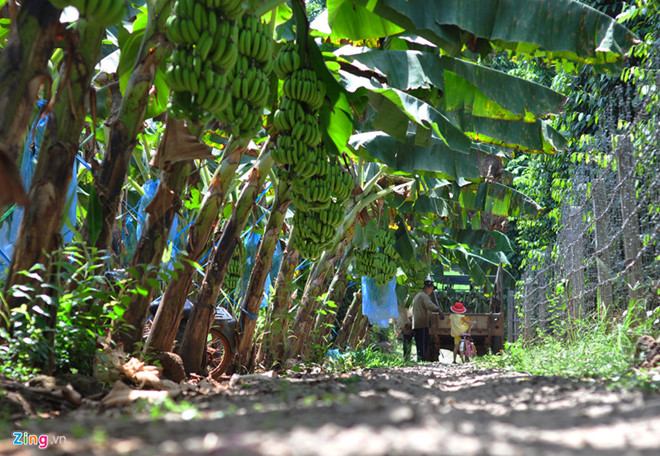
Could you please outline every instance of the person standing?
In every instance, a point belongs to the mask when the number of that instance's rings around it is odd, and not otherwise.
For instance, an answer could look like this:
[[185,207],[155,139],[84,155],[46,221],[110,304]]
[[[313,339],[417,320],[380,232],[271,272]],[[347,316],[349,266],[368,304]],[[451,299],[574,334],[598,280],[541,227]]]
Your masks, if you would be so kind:
[[426,361],[429,341],[429,311],[433,311],[440,312],[440,318],[444,320],[444,316],[440,310],[439,306],[432,302],[431,295],[436,288],[431,280],[425,280],[422,291],[418,292],[413,299],[412,312],[412,320],[413,336],[416,342],[417,356],[418,361]]
[[[450,309],[452,313],[450,316],[450,329],[451,335],[454,339],[453,363],[456,363],[456,358],[459,353],[461,334],[469,332],[476,322],[470,321],[469,317],[462,315],[467,311],[462,302],[456,302]],[[463,354],[461,354],[462,361],[465,362]]]
[[410,312],[410,310],[406,307],[407,297],[405,302],[398,301],[399,317],[395,325],[397,336],[401,334],[402,340],[404,361],[409,361],[411,354],[413,336],[412,323]]

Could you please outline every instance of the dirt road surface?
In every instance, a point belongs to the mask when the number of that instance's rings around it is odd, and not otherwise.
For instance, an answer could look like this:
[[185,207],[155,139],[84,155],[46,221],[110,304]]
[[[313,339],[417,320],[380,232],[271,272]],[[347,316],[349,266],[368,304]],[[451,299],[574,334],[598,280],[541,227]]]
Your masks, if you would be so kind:
[[[310,373],[268,377],[263,375],[239,377],[214,388],[182,398],[190,404],[174,411],[164,408],[155,414],[153,407],[102,408],[91,403],[55,418],[29,421],[20,431],[32,435],[49,435],[49,447],[40,451],[36,446],[14,445],[11,436],[1,436],[0,455],[120,455],[326,455],[331,456],[354,455],[491,455],[504,456],[527,455],[654,455],[660,455],[660,395],[646,395],[637,391],[609,390],[595,382],[486,370],[474,364],[456,365],[438,363],[402,368],[360,370],[345,374]],[[54,443],[62,435],[67,442]]]

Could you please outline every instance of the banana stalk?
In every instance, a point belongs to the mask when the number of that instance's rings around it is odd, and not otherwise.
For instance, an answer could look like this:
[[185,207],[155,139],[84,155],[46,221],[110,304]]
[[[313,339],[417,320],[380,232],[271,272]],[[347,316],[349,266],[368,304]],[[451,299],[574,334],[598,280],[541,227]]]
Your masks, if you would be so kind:
[[[362,346],[366,346],[366,342],[368,342],[368,332],[369,322],[368,317],[364,315],[360,312],[357,317],[351,329],[347,345],[349,349],[356,350]],[[360,303],[361,305],[361,298]]]
[[316,321],[314,329],[312,333],[314,339],[311,345],[314,346],[321,344],[327,345],[333,322],[335,321],[336,315],[336,308],[332,309],[328,305],[329,300],[333,302],[338,306],[345,293],[347,282],[347,272],[350,261],[350,249],[345,249],[328,289],[325,299],[320,307],[325,313],[319,312],[316,317]]
[[349,245],[353,237],[349,234],[342,239],[341,243],[335,246],[332,254],[326,250],[315,265],[311,272],[304,291],[296,316],[294,324],[287,343],[287,354],[286,358],[290,358],[307,354],[311,346],[310,342],[316,321],[315,317],[318,309],[322,306],[322,301],[315,299],[320,296],[325,288],[328,276],[332,272],[342,256],[344,251]]
[[253,362],[253,340],[257,317],[262,299],[266,277],[271,267],[275,247],[280,235],[286,211],[291,201],[290,194],[290,183],[286,180],[279,180],[277,187],[276,194],[268,220],[265,233],[261,240],[245,296],[241,303],[242,311],[239,322],[240,334],[238,352],[235,361],[234,368],[251,370]]
[[336,252],[350,244],[352,231],[351,229],[356,217],[365,207],[390,193],[410,185],[412,181],[384,189],[380,189],[375,185],[380,176],[381,171],[366,184],[360,198],[347,213],[342,225],[338,228],[333,243],[334,247],[323,253],[310,274],[296,317],[288,344],[288,351],[285,358],[290,358],[302,354],[304,349],[309,346],[308,339],[312,331],[315,320],[314,315],[317,309],[316,300],[324,286],[326,277],[329,272],[330,259],[336,256]]
[[217,222],[220,211],[225,203],[233,176],[247,148],[247,140],[239,139],[230,141],[227,146],[225,154],[213,177],[211,184],[207,190],[200,209],[190,227],[186,241],[183,268],[178,273],[178,278],[168,284],[153,323],[153,327],[144,349],[153,349],[159,351],[171,351],[185,302],[190,290],[195,269],[193,264],[200,260],[206,249],[214,226]]
[[47,0],[24,0],[21,5],[16,17],[12,19],[11,27],[7,42],[0,56],[0,154],[5,154],[8,161],[15,162],[24,142],[30,119],[33,113],[39,89],[42,83],[49,87],[50,75],[46,70],[56,42],[61,39],[63,28],[59,20],[60,10],[56,8]]
[[260,344],[256,360],[256,364],[265,365],[271,365],[274,360],[281,360],[284,353],[284,345],[289,325],[289,311],[291,303],[291,297],[293,290],[293,281],[299,260],[299,252],[293,247],[294,239],[296,235],[296,228],[294,227],[289,237],[277,277],[275,284],[275,290],[272,302],[272,310],[269,321],[265,325],[270,336]]
[[147,207],[148,216],[145,229],[139,241],[132,261],[131,266],[137,268],[139,275],[136,279],[136,289],[148,290],[146,294],[138,293],[131,294],[131,298],[127,309],[124,315],[124,322],[120,323],[114,335],[114,340],[122,344],[125,351],[129,353],[134,351],[136,342],[141,341],[149,304],[152,299],[153,289],[149,283],[157,277],[173,220],[181,205],[181,200],[180,196],[185,188],[188,177],[193,169],[192,161],[182,161],[172,164],[172,172],[161,171],[160,182],[153,200]]
[[354,294],[353,299],[346,313],[334,342],[334,346],[340,349],[344,349],[347,346],[353,326],[362,314],[361,305],[361,296],[359,292]]
[[268,145],[266,143],[260,158],[243,188],[235,209],[223,228],[221,237],[212,254],[211,263],[207,268],[205,277],[194,303],[193,308],[186,327],[180,352],[186,372],[200,372],[202,366],[204,349],[213,312],[219,291],[227,274],[227,268],[237,245],[240,234],[245,226],[258,195],[273,164]]
[[[28,197],[30,204],[25,210],[15,244],[15,249],[4,289],[9,290],[12,286],[26,284],[32,280],[37,290],[41,289],[42,284],[20,273],[36,264],[43,264],[47,267],[53,259],[50,254],[60,247],[61,243],[60,233],[68,186],[72,178],[72,170],[88,106],[87,101],[89,88],[94,72],[94,68],[100,57],[101,42],[105,35],[106,30],[80,19],[70,39],[77,43],[70,60],[73,64],[65,64],[62,68],[62,75],[68,74],[68,82],[60,90],[46,129]],[[14,308],[25,302],[30,306],[36,300],[28,300],[7,294],[8,309]],[[50,323],[55,324],[53,315]],[[66,79],[63,75],[60,80]]]
[[165,38],[165,23],[172,7],[173,0],[147,0],[148,18],[143,40],[117,115],[110,123],[110,134],[100,173],[96,185],[101,211],[102,226],[95,244],[98,248],[107,249],[110,244],[116,217],[120,204],[122,191],[138,133],[141,130],[150,89],[153,85],[156,72],[162,61],[171,50]]

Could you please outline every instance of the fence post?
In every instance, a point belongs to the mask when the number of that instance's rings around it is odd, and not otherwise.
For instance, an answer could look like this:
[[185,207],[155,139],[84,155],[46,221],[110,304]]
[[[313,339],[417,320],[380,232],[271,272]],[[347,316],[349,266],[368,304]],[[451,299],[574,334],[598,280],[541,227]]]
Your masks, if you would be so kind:
[[524,287],[523,310],[524,315],[523,332],[523,338],[525,342],[529,342],[531,339],[531,325],[532,317],[531,315],[533,307],[531,302],[532,300],[533,294],[531,290],[532,282],[529,276],[524,280]]
[[605,217],[607,215],[608,203],[605,193],[604,183],[602,179],[595,179],[592,184],[592,197],[595,235],[595,246],[597,262],[598,296],[598,305],[601,316],[605,316],[611,311],[613,303],[613,290],[611,280],[611,266],[610,247],[608,238],[607,225]]
[[639,286],[642,280],[642,270],[640,261],[638,260],[641,249],[639,222],[636,210],[635,179],[635,171],[632,154],[632,148],[629,140],[625,135],[621,135],[616,138],[614,148],[617,160],[617,172],[620,185],[620,198],[623,228],[623,244],[626,267],[625,274],[627,278],[629,294],[630,299],[637,300],[641,298],[641,291]]
[[569,284],[568,291],[568,310],[571,320],[581,318],[582,314],[582,301],[585,296],[584,253],[584,232],[580,208],[576,206],[571,206],[569,210],[569,218],[565,228],[568,232],[566,237],[568,246],[567,272]]
[[507,340],[514,343],[517,338],[517,333],[516,328],[514,328],[515,321],[514,317],[515,309],[515,305],[514,294],[510,290],[507,296]]

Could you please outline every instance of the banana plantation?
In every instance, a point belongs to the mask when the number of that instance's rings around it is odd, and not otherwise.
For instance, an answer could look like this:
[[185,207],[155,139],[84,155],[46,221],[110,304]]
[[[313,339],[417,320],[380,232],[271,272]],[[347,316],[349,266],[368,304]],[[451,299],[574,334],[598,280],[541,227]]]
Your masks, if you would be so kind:
[[[451,275],[468,276],[471,290],[486,302],[499,299],[498,312],[517,313],[501,299],[504,288],[513,302],[515,285],[525,267],[517,235],[534,236],[534,223],[559,204],[542,199],[555,174],[526,174],[526,186],[518,185],[521,172],[563,156],[563,164],[598,124],[595,115],[581,133],[567,127],[567,110],[580,106],[567,81],[588,71],[590,80],[619,81],[622,70],[631,79],[642,79],[644,65],[655,65],[643,33],[634,28],[659,10],[656,2],[632,2],[625,26],[616,19],[620,2],[579,2],[571,0],[324,1],[234,0],[0,0],[0,348],[4,375],[75,373],[99,376],[110,353],[164,367],[173,358],[186,374],[216,377],[289,367],[294,363],[322,363],[328,350],[365,347],[372,332],[384,329],[403,312],[428,278],[440,288]],[[647,270],[657,278],[657,211],[657,188],[649,184],[651,199],[637,206],[652,227],[636,231],[644,240]],[[646,193],[643,176],[657,183],[657,146],[654,159],[639,167],[631,192]],[[657,82],[648,82],[649,98],[648,131],[657,120]],[[599,158],[616,170],[617,154],[603,147]],[[365,308],[394,307],[377,318],[365,316]],[[439,300],[445,312],[460,296]],[[537,316],[523,317],[527,329],[536,325]],[[565,306],[545,292],[559,313]],[[600,300],[600,289],[585,299]],[[636,285],[627,274],[615,277]],[[629,142],[643,136],[630,131]]]

